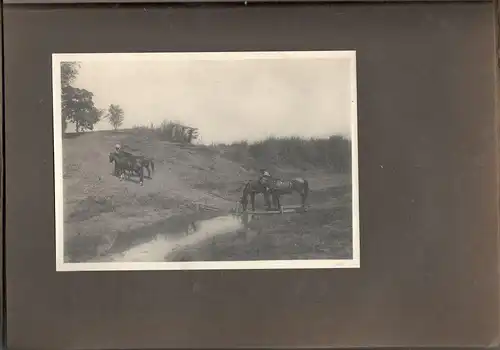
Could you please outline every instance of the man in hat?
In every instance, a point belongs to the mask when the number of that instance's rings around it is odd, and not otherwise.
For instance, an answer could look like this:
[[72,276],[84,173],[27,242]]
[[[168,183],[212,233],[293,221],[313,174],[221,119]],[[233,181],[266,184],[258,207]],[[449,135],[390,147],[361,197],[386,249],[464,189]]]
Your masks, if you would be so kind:
[[[115,145],[115,149],[114,153],[118,156],[121,157],[122,155],[121,145],[119,143]],[[115,176],[119,176],[117,166],[115,161],[114,166],[114,172]]]
[[133,157],[133,154],[130,153],[124,150],[123,150],[122,146],[119,143],[115,145],[115,153],[119,156]]
[[270,189],[269,187],[270,183],[269,181],[271,178],[271,176],[269,172],[265,169],[261,169],[260,172],[259,182],[263,185],[264,185],[267,191],[271,190]]
[[[115,154],[119,157],[132,157],[132,154],[123,150],[122,146],[118,143],[115,146]],[[116,163],[115,164],[115,168],[114,172],[117,177],[118,175],[118,173]]]

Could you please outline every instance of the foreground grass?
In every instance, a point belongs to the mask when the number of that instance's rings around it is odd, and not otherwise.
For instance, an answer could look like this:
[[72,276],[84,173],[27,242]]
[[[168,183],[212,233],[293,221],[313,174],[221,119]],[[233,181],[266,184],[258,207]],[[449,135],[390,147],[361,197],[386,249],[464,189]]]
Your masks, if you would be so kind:
[[325,259],[352,259],[352,217],[350,188],[344,187],[338,189],[334,199],[323,203],[316,203],[315,208],[301,214],[267,215],[257,216],[247,224],[245,229],[240,230],[236,235],[219,237],[199,245],[191,247],[168,258],[171,261],[221,261],[266,260]]

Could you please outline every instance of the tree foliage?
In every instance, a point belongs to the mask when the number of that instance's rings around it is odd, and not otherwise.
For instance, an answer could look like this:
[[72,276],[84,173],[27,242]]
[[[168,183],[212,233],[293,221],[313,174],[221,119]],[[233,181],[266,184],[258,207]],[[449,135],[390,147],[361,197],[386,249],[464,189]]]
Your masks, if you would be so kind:
[[112,127],[116,130],[123,124],[124,118],[124,111],[119,105],[111,104],[108,109],[108,111],[107,118]]
[[93,130],[95,124],[100,121],[104,111],[98,109],[95,105],[93,99],[93,93],[85,89],[76,88],[72,85],[77,78],[80,65],[78,62],[63,62],[61,65],[61,85],[62,119],[63,133],[67,127],[67,123],[74,123],[76,133],[88,130]]
[[87,130],[93,130],[94,125],[102,118],[102,111],[96,108],[93,101],[93,93],[87,90],[69,86],[63,93],[62,104],[62,110],[67,122],[71,122],[75,124],[75,131],[79,132]]
[[174,121],[165,120],[158,126],[152,124],[148,126],[134,126],[134,129],[139,130],[150,130],[154,132],[160,140],[164,141],[168,141],[188,144],[193,143],[193,141],[199,138],[199,132],[197,128],[186,126]]
[[81,65],[77,62],[64,62],[62,63],[61,64],[61,87],[64,88],[70,86],[75,80],[78,74],[78,71]]

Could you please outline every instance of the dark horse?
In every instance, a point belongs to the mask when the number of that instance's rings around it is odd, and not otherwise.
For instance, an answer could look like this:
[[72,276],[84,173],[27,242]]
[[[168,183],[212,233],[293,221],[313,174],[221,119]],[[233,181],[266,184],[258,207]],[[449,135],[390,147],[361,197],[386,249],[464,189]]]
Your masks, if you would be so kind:
[[114,162],[117,173],[120,177],[120,180],[123,180],[126,174],[129,176],[130,172],[137,174],[140,178],[140,183],[142,187],[144,180],[144,174],[142,161],[136,157],[130,157],[123,155],[119,155],[115,152],[111,152],[109,155],[109,161],[110,163]]
[[268,178],[262,180],[263,185],[267,186],[272,196],[273,202],[277,207],[277,208],[281,208],[280,199],[279,199],[281,195],[290,194],[296,192],[300,194],[301,198],[301,202],[302,208],[304,208],[308,196],[309,190],[309,184],[307,180],[303,178],[297,178],[290,180],[285,180],[274,178]]
[[154,162],[152,158],[146,157],[142,155],[135,155],[131,153],[122,150],[121,154],[129,158],[134,158],[139,160],[144,168],[148,171],[148,178],[152,179],[151,175],[154,171]]
[[243,193],[240,202],[242,205],[243,212],[247,210],[248,202],[248,195],[251,199],[252,211],[255,211],[255,195],[259,193],[263,194],[269,211],[271,208],[271,203],[269,199],[269,192],[265,186],[257,180],[248,181],[244,186]]

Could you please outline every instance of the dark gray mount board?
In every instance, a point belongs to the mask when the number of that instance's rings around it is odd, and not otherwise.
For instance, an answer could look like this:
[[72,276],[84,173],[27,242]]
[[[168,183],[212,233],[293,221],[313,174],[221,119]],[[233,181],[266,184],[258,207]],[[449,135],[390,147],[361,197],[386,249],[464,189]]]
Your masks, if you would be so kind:
[[[448,346],[488,347],[498,345],[498,150],[496,109],[496,3],[488,1],[384,1],[261,5],[256,2],[195,6],[143,5],[95,6],[55,6],[55,2],[4,0],[3,27],[4,33],[5,155],[5,276],[6,344],[9,349],[125,349],[270,347],[307,348]],[[361,269],[324,271],[98,272],[56,273],[54,267],[54,237],[51,54],[55,52],[212,51],[273,50],[325,50],[354,48],[357,52],[358,86],[361,246]]]

